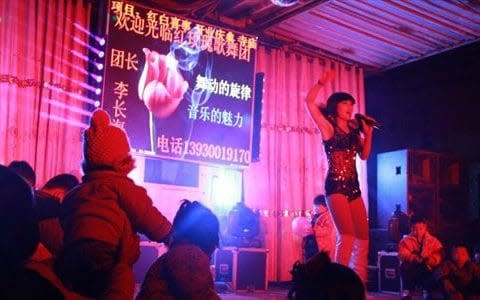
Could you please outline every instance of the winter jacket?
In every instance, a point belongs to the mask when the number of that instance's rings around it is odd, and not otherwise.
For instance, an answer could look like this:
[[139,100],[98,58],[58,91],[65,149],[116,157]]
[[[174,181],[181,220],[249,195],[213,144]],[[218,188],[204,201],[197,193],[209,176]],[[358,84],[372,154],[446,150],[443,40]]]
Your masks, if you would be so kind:
[[315,221],[313,226],[313,230],[319,251],[324,251],[328,253],[333,262],[335,256],[336,240],[336,229],[329,212],[327,206],[320,206],[320,210],[318,216]]
[[169,233],[171,229],[171,224],[154,206],[145,189],[135,184],[131,179],[124,175],[113,171],[94,171],[82,177],[82,183],[67,194],[61,206],[60,220],[64,231],[64,240],[65,246],[75,241],[83,239],[101,241],[114,245],[119,245],[123,243],[124,247],[133,251],[138,251],[139,247],[136,232],[144,233],[151,240],[161,242]]
[[48,250],[51,254],[56,255],[61,248],[63,243],[63,230],[59,221],[60,209],[61,205],[60,200],[53,196],[40,190],[35,192],[35,209],[39,225],[40,241]]
[[432,259],[434,263],[429,267],[433,267],[437,265],[441,262],[442,258],[443,247],[440,241],[429,233],[427,232],[421,242],[416,237],[411,234],[405,237],[399,242],[398,249],[398,254],[400,261],[405,262],[414,262],[417,256],[425,260],[428,259]]
[[436,269],[435,274],[436,279],[441,281],[446,280],[450,281],[456,288],[460,290],[471,285],[480,283],[480,267],[470,261],[467,261],[462,268],[458,267],[456,264],[449,260],[448,260],[443,263]]
[[190,299],[207,300],[215,300],[220,299],[215,291],[212,276],[210,270],[210,257],[199,248],[190,244],[182,244],[173,246],[151,266],[145,278],[138,296],[136,300],[159,299],[169,300],[171,299],[186,300]]

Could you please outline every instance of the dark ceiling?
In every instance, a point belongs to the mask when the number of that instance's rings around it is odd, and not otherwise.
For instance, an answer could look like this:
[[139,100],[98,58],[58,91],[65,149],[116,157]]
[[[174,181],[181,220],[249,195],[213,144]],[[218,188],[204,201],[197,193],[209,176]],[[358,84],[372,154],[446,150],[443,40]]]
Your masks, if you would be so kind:
[[314,0],[300,0],[290,7],[281,7],[273,4],[271,0],[206,0],[202,1],[174,0],[149,0],[142,3],[201,21],[223,26],[240,31],[258,35],[261,43],[314,56],[320,55],[363,67],[368,73],[386,70],[480,40],[480,0]]

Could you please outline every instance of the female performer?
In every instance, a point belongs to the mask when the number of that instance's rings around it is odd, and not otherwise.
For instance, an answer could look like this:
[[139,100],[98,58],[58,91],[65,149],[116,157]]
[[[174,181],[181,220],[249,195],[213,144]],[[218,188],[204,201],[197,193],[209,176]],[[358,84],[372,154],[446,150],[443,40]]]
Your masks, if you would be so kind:
[[[355,100],[350,94],[343,92],[333,93],[327,100],[326,107],[319,107],[315,102],[316,97],[323,86],[335,76],[335,72],[331,71],[325,74],[309,92],[306,99],[306,105],[309,113],[321,133],[329,166],[328,172],[325,183],[325,190],[327,197],[327,203],[338,232],[335,258],[336,262],[353,268],[365,284],[367,280],[367,264],[369,236],[367,215],[365,206],[361,196],[356,168],[356,158],[357,152],[362,160],[367,159],[371,151],[372,135],[373,129],[363,119],[358,122],[352,119],[353,107]],[[372,121],[372,118],[364,117]]]

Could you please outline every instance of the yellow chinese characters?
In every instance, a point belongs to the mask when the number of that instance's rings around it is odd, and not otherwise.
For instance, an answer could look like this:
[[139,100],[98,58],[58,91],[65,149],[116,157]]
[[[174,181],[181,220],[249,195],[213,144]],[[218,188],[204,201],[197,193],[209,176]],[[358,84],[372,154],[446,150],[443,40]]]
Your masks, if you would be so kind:
[[164,42],[177,43],[185,43],[191,48],[216,54],[235,59],[242,60],[249,62],[251,59],[251,49],[257,49],[257,37],[248,36],[223,29],[198,23],[194,24],[192,21],[164,13],[155,11],[121,1],[112,1],[111,12],[114,16],[114,28],[118,30],[135,33],[135,34],[160,40]]

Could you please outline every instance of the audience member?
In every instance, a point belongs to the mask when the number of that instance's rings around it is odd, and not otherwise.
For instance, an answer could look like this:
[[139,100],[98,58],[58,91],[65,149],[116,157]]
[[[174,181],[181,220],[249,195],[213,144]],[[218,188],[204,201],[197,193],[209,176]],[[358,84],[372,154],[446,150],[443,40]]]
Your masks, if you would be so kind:
[[312,232],[313,233],[303,238],[303,249],[304,261],[308,260],[319,252],[327,252],[331,260],[333,260],[335,256],[336,238],[336,230],[332,219],[326,204],[326,197],[323,195],[318,195],[314,198],[313,205],[313,214],[311,222],[312,226]]
[[[34,260],[44,260],[48,258],[48,255],[57,255],[63,243],[63,230],[59,222],[60,208],[61,203],[66,193],[80,183],[74,175],[68,174],[61,174],[53,177],[39,190],[35,191],[35,209],[39,223],[40,241],[39,247],[33,257]],[[41,247],[45,247],[48,253],[43,252]]]
[[215,292],[210,266],[210,258],[219,242],[219,223],[217,217],[207,208],[198,202],[191,202],[185,199],[176,214],[173,223],[173,231],[169,250],[151,266],[144,280],[137,300],[156,299],[196,299],[201,300],[220,299]]
[[478,266],[470,260],[470,256],[467,248],[462,245],[452,247],[451,260],[446,260],[436,269],[435,273],[436,277],[439,282],[445,297],[449,299],[480,299],[480,267]]
[[94,298],[115,297],[129,299],[133,298],[134,286],[135,281],[132,266],[139,256],[139,239],[135,232],[143,233],[152,241],[163,242],[170,232],[171,224],[154,206],[145,189],[135,184],[127,175],[134,167],[134,161],[130,153],[130,146],[127,136],[121,128],[111,125],[109,116],[104,110],[98,110],[93,113],[89,128],[84,131],[83,155],[84,159],[82,165],[84,173],[81,184],[68,193],[62,204],[60,218],[64,233],[64,245],[57,258],[55,266],[57,273],[67,287],[83,295]]
[[12,161],[8,166],[9,169],[13,171],[17,174],[21,176],[32,188],[35,188],[36,180],[36,176],[35,172],[31,166],[27,161]]
[[296,262],[291,270],[293,285],[288,294],[288,299],[313,300],[359,300],[366,299],[365,290],[363,283],[359,276],[351,269],[338,263],[332,263],[326,252],[321,252],[304,263]]
[[32,255],[36,248],[39,240],[38,225],[35,216],[33,206],[33,196],[31,187],[27,184],[25,180],[4,166],[0,166],[0,283],[0,299],[64,299],[62,293],[50,282],[35,271],[27,268],[25,264],[28,258]]
[[429,233],[427,228],[426,219],[420,216],[413,215],[411,219],[410,224],[411,228],[411,232],[400,241],[398,247],[398,253],[400,261],[400,273],[403,285],[402,299],[411,299],[411,292],[417,287],[421,287],[426,293],[431,292],[435,289],[435,281],[433,275],[433,269],[441,263],[443,254],[443,247],[440,241]]

